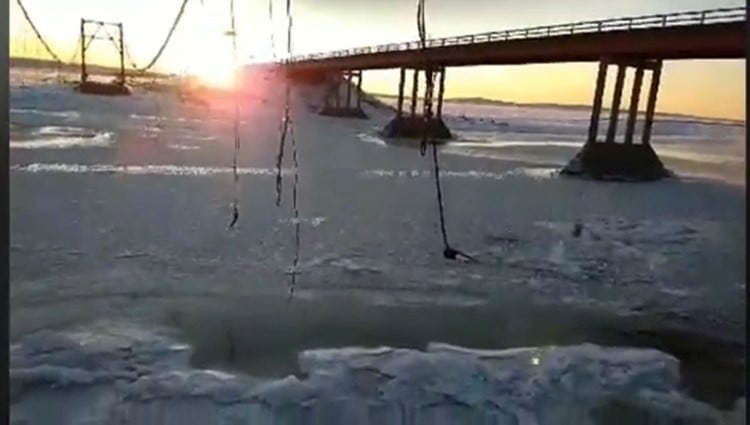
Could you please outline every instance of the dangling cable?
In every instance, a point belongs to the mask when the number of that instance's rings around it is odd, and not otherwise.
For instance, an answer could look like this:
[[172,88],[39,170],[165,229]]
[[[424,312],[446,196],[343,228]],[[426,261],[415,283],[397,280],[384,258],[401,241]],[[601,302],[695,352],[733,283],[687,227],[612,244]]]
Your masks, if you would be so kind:
[[286,138],[289,136],[292,151],[293,171],[293,193],[292,191],[293,202],[294,242],[295,240],[293,262],[290,280],[288,302],[292,299],[296,283],[297,268],[299,263],[300,243],[300,220],[298,196],[299,176],[299,163],[296,139],[294,134],[293,121],[291,115],[291,85],[289,67],[292,54],[292,27],[293,23],[291,9],[291,0],[286,0],[287,30],[287,57],[284,62],[285,68],[285,101],[284,114],[281,125],[280,133],[279,149],[277,157],[276,192],[276,205],[280,206],[281,202],[282,186],[282,165]]
[[291,272],[289,292],[289,301],[291,301],[296,284],[297,269],[299,261],[300,245],[300,215],[298,205],[298,193],[299,175],[298,171],[299,167],[298,154],[296,141],[292,126],[291,131],[291,139],[293,166],[294,170],[293,181],[293,208],[294,230],[294,239],[295,241],[293,263]]
[[276,58],[275,37],[274,35],[273,16],[274,18],[273,11],[273,0],[268,0],[268,8],[270,31],[270,45],[273,59],[275,60]]
[[424,0],[418,0],[417,11],[417,25],[421,47],[424,55],[425,87],[425,91],[423,105],[423,131],[420,146],[420,155],[425,156],[428,142],[432,145],[433,172],[434,176],[439,214],[441,234],[444,247],[443,254],[444,258],[453,260],[460,259],[474,262],[477,260],[471,256],[451,247],[448,240],[445,222],[445,217],[441,184],[440,179],[440,169],[439,165],[437,144],[435,140],[428,140],[428,134],[433,114],[432,105],[435,75],[434,70],[428,62],[427,51],[427,37],[426,32]]
[[289,88],[287,82],[286,93],[286,102],[280,130],[280,139],[276,165],[276,198],[275,202],[277,207],[281,205],[282,185],[282,166],[286,137],[288,133],[291,119],[289,112]]
[[282,165],[286,139],[287,135],[290,131],[291,122],[290,109],[290,85],[288,69],[289,61],[291,57],[292,48],[291,35],[292,27],[291,4],[291,0],[286,0],[287,30],[287,59],[284,61],[286,74],[285,77],[285,101],[284,114],[282,119],[280,139],[276,165],[276,206],[280,206],[282,193]]
[[234,196],[232,204],[232,218],[228,228],[233,229],[239,218],[239,185],[238,160],[240,147],[239,126],[239,109],[237,75],[237,54],[236,37],[237,39],[234,6],[234,0],[230,0],[230,7],[231,29],[229,34],[232,38],[233,64],[233,91],[234,113],[234,120],[233,124],[234,140],[233,169],[233,182]]

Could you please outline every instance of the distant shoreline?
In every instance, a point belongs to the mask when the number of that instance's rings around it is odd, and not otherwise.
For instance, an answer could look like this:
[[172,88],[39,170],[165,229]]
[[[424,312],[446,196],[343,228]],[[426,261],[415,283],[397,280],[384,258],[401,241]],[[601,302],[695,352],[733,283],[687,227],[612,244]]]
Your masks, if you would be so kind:
[[[445,98],[444,101],[449,103],[494,106],[510,106],[534,108],[550,108],[570,110],[581,110],[590,111],[591,105],[569,104],[545,103],[536,103],[532,102],[528,103],[516,102],[489,99],[480,97],[456,97],[454,98]],[[696,121],[708,122],[718,124],[738,126],[745,127],[745,121],[733,119],[700,116],[687,114],[675,113],[656,113],[656,117],[666,118],[670,118],[674,121],[684,120],[689,121]],[[373,93],[370,94],[375,97],[389,99],[397,99],[397,95]],[[608,108],[603,107],[602,112],[609,112]],[[644,114],[646,111],[639,111],[639,114]]]
[[[80,63],[63,63],[58,66],[57,62],[51,60],[43,59],[20,57],[9,57],[9,68],[17,68],[58,70],[69,72],[80,72]],[[106,66],[93,64],[87,65],[87,70],[91,75],[104,74],[116,74],[120,71],[119,67]],[[136,74],[143,77],[152,77],[154,78],[167,77],[169,74],[149,71],[144,73],[140,73],[130,68],[126,68],[125,73],[128,77]]]

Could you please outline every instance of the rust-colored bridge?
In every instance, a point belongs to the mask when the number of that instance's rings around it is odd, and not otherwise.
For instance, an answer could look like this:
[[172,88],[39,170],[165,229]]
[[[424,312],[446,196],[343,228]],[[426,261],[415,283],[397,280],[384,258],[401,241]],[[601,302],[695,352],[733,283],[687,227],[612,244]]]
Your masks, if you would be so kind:
[[[396,118],[384,129],[387,136],[416,137],[426,130],[436,137],[451,137],[441,118],[446,66],[507,65],[576,62],[600,62],[595,86],[589,134],[583,149],[566,169],[572,173],[603,174],[638,174],[638,178],[657,178],[664,175],[663,166],[649,144],[663,60],[706,59],[744,59],[746,55],[747,27],[746,8],[740,7],[590,21],[459,36],[428,40],[424,46],[418,41],[350,49],[291,57],[285,61],[290,77],[302,80],[327,81],[332,85],[325,99],[324,114],[343,116],[363,116],[358,95],[355,109],[350,103],[354,77],[360,92],[363,70],[400,68],[399,96]],[[416,108],[420,70],[429,78],[438,77],[437,109],[432,121],[418,116]],[[605,143],[597,143],[606,74],[609,65],[616,65],[617,71]],[[635,70],[623,144],[616,144],[618,117],[626,73],[629,66]],[[652,73],[640,145],[633,144],[640,95],[646,70]],[[410,114],[404,114],[404,88],[407,69],[414,69]],[[342,80],[346,82],[346,104],[342,107],[340,89]]]

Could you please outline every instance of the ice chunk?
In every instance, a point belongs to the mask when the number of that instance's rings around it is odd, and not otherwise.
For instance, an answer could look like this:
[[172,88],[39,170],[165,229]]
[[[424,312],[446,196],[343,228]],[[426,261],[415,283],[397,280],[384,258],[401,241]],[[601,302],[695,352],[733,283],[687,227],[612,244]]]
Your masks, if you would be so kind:
[[679,365],[675,357],[650,349],[608,348],[590,344],[561,347],[533,347],[502,350],[477,350],[433,342],[424,350],[383,347],[354,347],[307,350],[299,354],[299,366],[304,375],[258,381],[233,373],[189,368],[185,356],[189,348],[155,332],[115,326],[72,333],[39,332],[25,338],[11,348],[11,376],[16,389],[11,418],[31,425],[51,423],[70,424],[233,424],[442,424],[465,423],[500,424],[591,424],[595,415],[611,415],[619,409],[639,412],[635,417],[667,422],[680,419],[688,423],[719,423],[717,411],[678,393]]

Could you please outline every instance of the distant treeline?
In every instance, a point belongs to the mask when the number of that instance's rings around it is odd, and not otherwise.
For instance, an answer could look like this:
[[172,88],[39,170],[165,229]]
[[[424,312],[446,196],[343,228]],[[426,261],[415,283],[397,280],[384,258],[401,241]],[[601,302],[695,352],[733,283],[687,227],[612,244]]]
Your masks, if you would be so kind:
[[[445,98],[446,102],[457,104],[487,105],[496,106],[512,106],[536,108],[555,108],[569,110],[580,110],[591,111],[591,105],[577,105],[550,103],[525,103],[496,100],[478,97],[458,97],[456,98]],[[687,114],[673,113],[657,113],[656,116],[661,118],[661,121],[667,120],[673,122],[693,122],[697,121],[716,124],[739,126],[744,127],[745,123],[739,120],[704,117]],[[379,98],[396,99],[398,95],[384,94],[371,94]],[[603,107],[602,112],[608,112],[609,108]],[[638,111],[642,114],[646,111]]]

